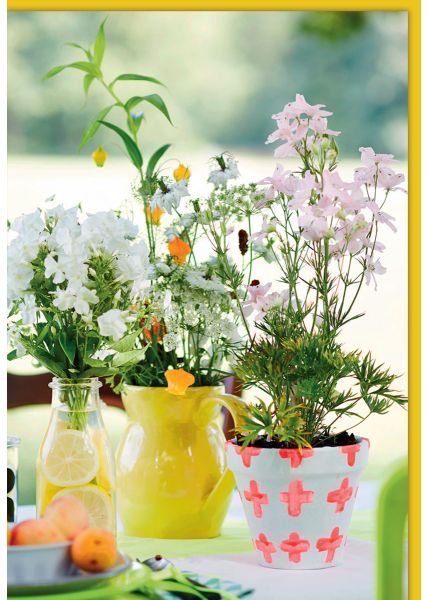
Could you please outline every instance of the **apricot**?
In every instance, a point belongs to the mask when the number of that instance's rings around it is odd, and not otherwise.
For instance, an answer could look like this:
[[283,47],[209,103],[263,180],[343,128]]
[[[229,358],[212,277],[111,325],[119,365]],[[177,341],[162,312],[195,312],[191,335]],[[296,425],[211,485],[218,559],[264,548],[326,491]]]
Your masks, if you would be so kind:
[[30,519],[21,522],[14,527],[11,533],[10,545],[26,545],[49,544],[61,542],[65,541],[65,537],[55,524],[45,519]]
[[44,518],[48,520],[56,526],[63,534],[67,540],[73,540],[78,534],[89,526],[89,515],[83,503],[77,498],[71,495],[64,495],[52,501],[47,507],[44,514]]
[[11,534],[12,534],[11,530],[8,525],[7,528],[7,545],[10,545],[11,541]]
[[117,550],[115,537],[108,531],[101,529],[90,528],[85,530],[78,535],[73,542],[71,548],[71,557],[75,565],[82,570],[92,572],[101,572],[112,568],[115,564],[117,560]]

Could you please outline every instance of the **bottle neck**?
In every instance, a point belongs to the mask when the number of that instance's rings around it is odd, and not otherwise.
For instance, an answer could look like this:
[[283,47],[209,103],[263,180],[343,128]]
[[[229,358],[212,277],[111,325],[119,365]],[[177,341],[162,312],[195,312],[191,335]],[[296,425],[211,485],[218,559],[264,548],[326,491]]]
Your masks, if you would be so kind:
[[68,410],[75,412],[85,412],[89,410],[97,409],[99,405],[99,389],[102,383],[96,378],[74,380],[54,378],[49,385],[52,390],[52,406],[59,409]]

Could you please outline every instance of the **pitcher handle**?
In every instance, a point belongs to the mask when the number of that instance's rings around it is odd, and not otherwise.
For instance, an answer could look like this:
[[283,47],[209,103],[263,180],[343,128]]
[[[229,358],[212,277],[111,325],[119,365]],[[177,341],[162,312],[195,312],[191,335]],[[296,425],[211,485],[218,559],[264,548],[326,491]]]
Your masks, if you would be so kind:
[[[204,410],[204,407],[210,406],[213,402],[222,405],[231,413],[235,426],[241,423],[245,414],[248,410],[245,402],[240,398],[231,394],[215,394],[203,400],[199,412]],[[226,496],[232,492],[235,486],[235,479],[229,468],[226,468],[224,472],[215,486],[211,491],[204,503],[203,510],[204,514],[209,514],[214,510],[217,503],[216,500],[218,496]]]

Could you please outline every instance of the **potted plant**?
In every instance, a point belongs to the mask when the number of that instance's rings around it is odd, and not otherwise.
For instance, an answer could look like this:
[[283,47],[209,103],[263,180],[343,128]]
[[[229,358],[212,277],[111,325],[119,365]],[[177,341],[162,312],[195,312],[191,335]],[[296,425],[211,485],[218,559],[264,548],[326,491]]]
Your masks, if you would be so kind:
[[[104,21],[91,48],[81,48],[86,60],[52,68],[46,75],[48,79],[67,69],[78,69],[84,73],[83,82],[85,93],[97,82],[111,99],[83,133],[81,147],[90,142],[101,126],[110,129],[120,140],[137,173],[133,211],[136,223],[141,220],[141,230],[148,247],[149,281],[145,296],[147,315],[139,321],[141,333],[134,340],[136,349],[145,349],[144,359],[123,371],[115,389],[120,390],[130,422],[118,449],[117,462],[119,511],[127,534],[149,537],[213,537],[219,534],[234,486],[234,480],[227,468],[223,434],[219,417],[220,405],[226,406],[234,416],[239,408],[239,399],[224,393],[225,361],[237,343],[237,327],[240,323],[239,304],[221,282],[209,257],[203,255],[198,247],[203,232],[192,205],[186,205],[190,169],[179,163],[169,177],[161,172],[160,161],[171,145],[163,144],[146,161],[141,148],[140,136],[145,117],[136,107],[151,106],[172,122],[164,99],[156,93],[124,98],[118,90],[120,84],[131,81],[158,86],[162,83],[151,76],[124,73],[107,82],[103,70],[105,44]],[[227,179],[239,175],[233,158],[219,156],[208,179],[215,185],[222,185]],[[108,154],[101,146],[92,154],[97,166],[102,167]],[[124,128],[111,121],[109,113],[123,116]]]
[[68,209],[50,204],[45,211],[37,210],[14,220],[10,227],[13,238],[8,248],[9,339],[12,349],[8,358],[13,359],[27,354],[53,374],[53,400],[50,423],[41,445],[37,463],[37,510],[41,517],[51,500],[65,494],[73,494],[80,498],[89,509],[92,526],[115,530],[115,472],[112,451],[104,427],[99,404],[99,377],[112,377],[119,372],[124,372],[143,357],[145,348],[135,349],[135,339],[140,333],[140,320],[147,317],[148,311],[142,300],[148,271],[148,252],[144,242],[136,240],[137,228],[128,220],[116,215],[113,211],[84,215],[78,206]]
[[[377,287],[377,277],[385,271],[380,261],[382,227],[394,229],[393,217],[384,211],[385,202],[405,178],[392,170],[393,156],[377,154],[370,148],[360,148],[362,165],[355,170],[353,180],[348,183],[338,172],[337,131],[330,130],[326,118],[332,114],[321,105],[309,105],[303,96],[298,95],[275,116],[277,128],[267,142],[282,141],[274,154],[279,158],[294,157],[290,172],[278,164],[273,175],[261,181],[261,190],[254,196],[254,211],[262,210],[262,226],[239,230],[238,242],[241,253],[247,251],[247,242],[251,239],[257,251],[247,269],[253,278],[248,285],[248,298],[240,301],[250,332],[247,346],[235,356],[234,369],[245,388],[256,388],[265,397],[251,406],[236,430],[236,438],[227,444],[229,465],[235,476],[260,564],[275,568],[293,569],[322,568],[338,564],[342,557],[360,475],[368,460],[369,440],[352,434],[351,429],[373,414],[385,414],[393,404],[405,405],[407,399],[393,388],[397,376],[375,361],[370,352],[344,349],[339,335],[348,322],[363,317],[356,310],[356,301],[364,283]],[[207,233],[217,254],[217,273],[231,291],[244,279],[245,273],[218,237],[215,226],[208,226]],[[276,285],[263,279],[261,265],[253,261],[261,255],[277,266],[281,279]],[[202,207],[201,221],[211,223],[216,204],[210,200]],[[355,425],[341,425],[343,417],[355,418]],[[255,322],[255,332],[249,322],[251,313]]]

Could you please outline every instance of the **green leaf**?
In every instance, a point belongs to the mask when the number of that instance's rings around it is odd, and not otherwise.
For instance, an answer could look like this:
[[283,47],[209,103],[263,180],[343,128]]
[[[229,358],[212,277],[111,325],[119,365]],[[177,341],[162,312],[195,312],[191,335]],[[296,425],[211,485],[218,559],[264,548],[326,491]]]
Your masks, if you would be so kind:
[[105,40],[104,25],[107,19],[107,17],[101,24],[98,31],[95,42],[94,47],[94,61],[95,65],[100,66],[102,62],[105,50]]
[[66,331],[61,331],[59,335],[59,343],[67,358],[70,363],[73,364],[76,352],[76,345],[75,340],[68,336]]
[[61,72],[68,67],[66,66],[68,65],[64,65],[62,66],[58,66],[54,67],[47,72],[44,76],[42,80],[46,80],[53,77]]
[[158,109],[168,120],[171,124],[172,125],[173,124],[170,117],[168,110],[165,103],[161,97],[157,94],[152,94],[143,97],[143,100],[148,102]]
[[79,149],[80,150],[90,141],[98,130],[101,124],[101,122],[107,115],[110,111],[116,104],[108,106],[101,110],[93,121],[88,125],[83,134],[80,142]]
[[101,76],[101,73],[98,67],[94,64],[90,62],[82,61],[75,62],[65,65],[55,67],[48,72],[42,79],[45,80],[50,78],[56,75],[65,69],[71,68],[83,71],[90,74],[94,77],[97,78]]
[[68,46],[73,47],[81,50],[85,53],[89,60],[91,56],[90,53],[90,52],[77,43],[70,42],[65,44]]
[[138,329],[137,331],[127,335],[117,342],[111,344],[110,348],[115,351],[122,353],[128,351],[133,350],[136,341],[141,333]]
[[15,349],[13,350],[7,354],[7,360],[12,361],[18,358],[17,354],[17,350]]
[[116,354],[113,358],[112,362],[112,366],[117,367],[121,367],[126,365],[128,366],[140,362],[144,358],[146,350],[144,349],[136,349],[138,350],[133,350]]
[[131,111],[137,105],[144,100],[144,96],[134,96],[130,98],[129,98],[125,104],[125,108],[127,112]]
[[149,180],[152,176],[154,171],[157,164],[161,158],[165,153],[171,146],[171,144],[166,144],[164,145],[154,152],[149,161],[148,164],[146,171],[146,176]]
[[84,76],[83,85],[85,96],[89,95],[88,94],[90,85],[91,85],[95,78],[94,77],[94,76],[88,73]]
[[155,78],[148,76],[144,76],[136,74],[122,74],[113,80],[113,81],[110,85],[111,88],[117,81],[144,81],[156,84],[165,87],[164,84]]
[[82,378],[97,377],[106,377],[111,375],[115,375],[117,373],[117,369],[116,369],[109,367],[97,367],[85,370],[82,374]]
[[99,122],[109,128],[116,132],[122,139],[124,143],[129,156],[131,160],[136,167],[140,169],[143,163],[143,159],[138,147],[128,134],[125,131],[113,124],[102,120],[99,121]]

